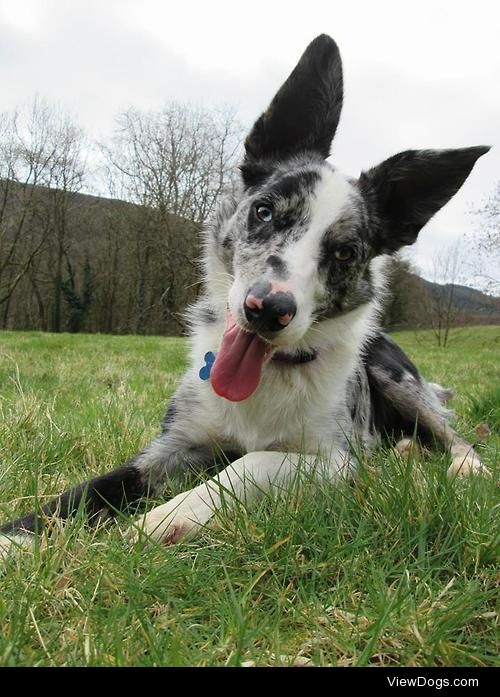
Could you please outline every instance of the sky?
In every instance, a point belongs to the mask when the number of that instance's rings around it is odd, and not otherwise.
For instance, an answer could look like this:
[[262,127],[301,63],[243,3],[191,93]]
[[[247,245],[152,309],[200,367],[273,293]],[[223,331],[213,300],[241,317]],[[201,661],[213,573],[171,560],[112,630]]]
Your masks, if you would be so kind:
[[[344,65],[345,102],[342,117],[332,149],[332,164],[353,177],[399,151],[416,148],[449,148],[483,144],[493,145],[491,152],[481,158],[461,191],[424,229],[409,255],[423,275],[433,280],[446,280],[436,260],[445,256],[465,235],[472,239],[479,231],[479,221],[469,210],[480,205],[500,181],[500,5],[499,0],[421,0],[417,3],[406,0],[248,0],[0,0],[0,111],[8,111],[27,103],[37,94],[63,107],[78,121],[92,139],[103,140],[111,135],[117,114],[132,106],[142,109],[160,109],[169,99],[209,107],[225,104],[234,106],[241,121],[250,128],[296,63],[307,44],[319,33],[329,33],[339,45]],[[477,286],[482,285],[473,242],[461,243],[461,280]],[[482,269],[489,275],[496,273],[491,267]]]

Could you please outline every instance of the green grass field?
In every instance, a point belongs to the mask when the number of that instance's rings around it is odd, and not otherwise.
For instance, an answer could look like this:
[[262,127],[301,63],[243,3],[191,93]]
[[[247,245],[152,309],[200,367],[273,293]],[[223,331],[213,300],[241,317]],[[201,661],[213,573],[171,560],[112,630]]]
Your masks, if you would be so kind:
[[[345,666],[483,666],[498,663],[498,487],[500,400],[500,328],[484,327],[455,332],[447,349],[438,349],[427,333],[401,333],[395,337],[428,378],[456,389],[454,404],[459,430],[476,444],[494,479],[446,480],[447,456],[427,456],[422,463],[402,461],[390,453],[379,451],[362,467],[356,485],[317,485],[305,480],[282,499],[269,498],[248,513],[242,510],[218,530],[204,533],[196,542],[175,547],[128,547],[120,533],[128,527],[125,519],[89,531],[80,519],[54,532],[52,542],[8,560],[0,577],[0,664],[9,666],[48,665],[219,666],[291,664],[295,662]],[[115,467],[147,443],[156,432],[165,404],[185,366],[185,343],[181,339],[0,333],[0,518],[4,520],[33,508],[36,499],[43,501],[84,479]],[[480,441],[473,428],[486,422],[493,433]]]

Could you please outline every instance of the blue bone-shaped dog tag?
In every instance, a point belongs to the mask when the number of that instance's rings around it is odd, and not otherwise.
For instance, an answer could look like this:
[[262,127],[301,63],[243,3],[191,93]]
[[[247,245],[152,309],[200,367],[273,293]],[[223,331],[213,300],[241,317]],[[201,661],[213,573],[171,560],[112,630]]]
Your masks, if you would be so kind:
[[204,355],[205,365],[200,369],[199,374],[200,379],[205,381],[209,379],[212,367],[216,357],[213,352],[209,351]]

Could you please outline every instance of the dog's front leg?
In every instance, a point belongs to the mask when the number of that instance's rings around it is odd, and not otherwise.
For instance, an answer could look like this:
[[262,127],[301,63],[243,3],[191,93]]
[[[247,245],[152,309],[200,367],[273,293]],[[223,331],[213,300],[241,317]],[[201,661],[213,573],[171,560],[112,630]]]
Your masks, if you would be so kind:
[[260,451],[252,452],[240,458],[227,467],[214,478],[190,490],[180,494],[165,504],[155,508],[139,519],[129,533],[129,539],[134,542],[143,534],[167,545],[192,539],[205,527],[214,527],[218,519],[217,513],[221,511],[229,513],[240,503],[249,506],[263,494],[272,491],[285,490],[299,471],[330,479],[350,473],[349,457],[343,452],[336,450],[326,461],[315,455],[307,455],[269,451]]

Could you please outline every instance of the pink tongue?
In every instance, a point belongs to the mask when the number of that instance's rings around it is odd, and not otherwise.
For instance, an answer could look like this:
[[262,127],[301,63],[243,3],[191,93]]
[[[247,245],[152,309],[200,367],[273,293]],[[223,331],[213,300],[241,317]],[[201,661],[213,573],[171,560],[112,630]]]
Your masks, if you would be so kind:
[[247,399],[258,387],[264,362],[271,349],[272,348],[255,334],[245,331],[236,324],[229,310],[227,316],[227,325],[223,336],[222,343],[211,370],[210,379],[212,387],[218,395],[235,402]]

